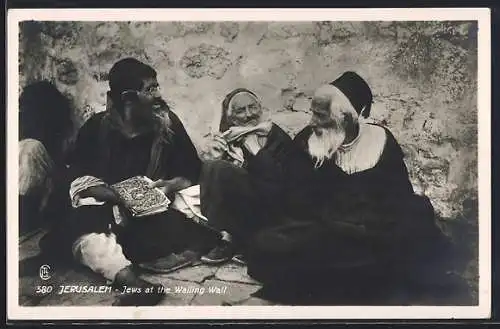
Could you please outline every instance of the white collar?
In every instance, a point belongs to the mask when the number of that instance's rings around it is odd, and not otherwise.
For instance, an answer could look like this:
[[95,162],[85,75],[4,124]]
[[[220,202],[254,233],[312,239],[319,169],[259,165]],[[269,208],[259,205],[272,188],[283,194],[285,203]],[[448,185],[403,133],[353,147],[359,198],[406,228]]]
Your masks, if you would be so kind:
[[342,144],[338,149],[339,152],[346,152],[350,150],[356,145],[358,144],[360,139],[361,139],[361,135],[362,135],[365,129],[364,128],[365,125],[363,123],[359,123],[358,127],[359,127],[357,136],[351,142],[346,144]]

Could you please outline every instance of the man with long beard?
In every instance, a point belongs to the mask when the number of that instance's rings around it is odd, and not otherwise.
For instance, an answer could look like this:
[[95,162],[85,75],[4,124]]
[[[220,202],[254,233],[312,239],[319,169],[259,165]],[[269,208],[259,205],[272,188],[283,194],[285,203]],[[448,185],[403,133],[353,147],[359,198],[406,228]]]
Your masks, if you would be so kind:
[[70,166],[73,178],[69,192],[73,208],[70,218],[51,235],[56,239],[46,240],[45,251],[53,245],[52,252],[63,251],[76,261],[111,281],[116,288],[130,287],[141,288],[141,293],[126,294],[117,305],[154,305],[161,300],[163,290],[155,288],[153,293],[144,292],[151,284],[139,278],[135,269],[139,265],[161,264],[158,260],[183,251],[195,244],[203,244],[204,239],[212,240],[209,233],[193,222],[186,220],[183,213],[171,207],[165,212],[136,219],[131,217],[121,199],[110,186],[134,176],[146,176],[156,181],[153,185],[160,186],[172,201],[175,193],[197,183],[200,175],[201,163],[195,148],[181,122],[161,97],[156,72],[152,67],[132,58],[125,58],[114,64],[109,73],[109,85],[108,102],[106,111],[95,114],[80,128]]
[[369,116],[371,101],[371,92],[366,82],[353,72],[347,72],[338,79],[317,89],[311,103],[312,118],[308,126],[298,134],[294,140],[298,148],[294,161],[288,164],[290,186],[288,190],[289,214],[297,222],[262,232],[255,237],[248,258],[248,274],[263,283],[262,297],[288,303],[331,303],[331,298],[339,298],[338,302],[374,302],[381,303],[388,286],[403,294],[414,283],[411,279],[438,271],[436,264],[441,262],[438,253],[450,245],[436,224],[432,205],[426,197],[416,195],[410,182],[402,151],[396,140],[387,128],[360,120],[360,115]]

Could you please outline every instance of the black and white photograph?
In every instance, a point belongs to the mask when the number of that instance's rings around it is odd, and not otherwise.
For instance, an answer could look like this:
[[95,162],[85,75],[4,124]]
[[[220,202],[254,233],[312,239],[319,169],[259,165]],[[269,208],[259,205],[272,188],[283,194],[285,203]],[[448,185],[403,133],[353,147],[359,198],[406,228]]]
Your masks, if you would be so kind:
[[487,318],[490,314],[490,187],[490,26],[488,9],[420,9],[387,10],[345,9],[286,10],[144,9],[86,11],[73,9],[9,10],[7,122],[8,180],[8,319],[47,319],[340,318]]

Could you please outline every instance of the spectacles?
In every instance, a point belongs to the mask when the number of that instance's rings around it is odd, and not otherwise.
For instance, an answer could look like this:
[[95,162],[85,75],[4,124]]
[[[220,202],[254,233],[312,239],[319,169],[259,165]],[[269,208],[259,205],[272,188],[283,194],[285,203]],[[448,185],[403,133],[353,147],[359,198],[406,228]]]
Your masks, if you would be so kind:
[[150,93],[150,94],[158,92],[160,90],[160,86],[158,85],[152,85],[150,86],[144,90],[146,93]]

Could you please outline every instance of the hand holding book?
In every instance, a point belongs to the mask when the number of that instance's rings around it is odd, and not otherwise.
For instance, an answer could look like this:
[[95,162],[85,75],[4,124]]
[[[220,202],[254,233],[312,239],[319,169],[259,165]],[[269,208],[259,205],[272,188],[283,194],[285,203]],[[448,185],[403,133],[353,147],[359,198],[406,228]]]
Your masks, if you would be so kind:
[[82,198],[92,197],[99,201],[103,201],[111,204],[118,205],[122,203],[119,196],[113,189],[106,185],[100,185],[96,186],[90,187],[79,193]]
[[157,188],[158,188],[164,193],[167,195],[174,193],[189,187],[193,185],[192,184],[191,181],[185,178],[181,177],[177,177],[169,180],[166,180],[160,179],[151,183],[150,182],[150,187]]
[[130,212],[133,217],[140,217],[157,214],[168,210],[170,202],[165,193],[162,192],[159,188],[152,186],[152,182],[149,178],[142,176],[136,176],[110,186],[119,196],[125,208]]

